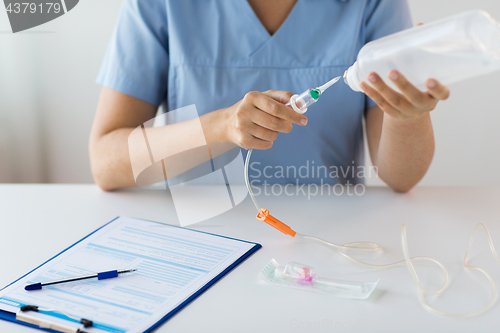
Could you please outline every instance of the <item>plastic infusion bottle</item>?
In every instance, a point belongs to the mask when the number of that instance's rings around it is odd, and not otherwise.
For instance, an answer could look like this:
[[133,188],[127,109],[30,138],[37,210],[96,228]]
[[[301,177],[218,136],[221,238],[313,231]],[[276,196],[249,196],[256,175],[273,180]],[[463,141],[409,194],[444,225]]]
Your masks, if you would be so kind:
[[398,90],[392,82],[386,78],[390,71],[395,69],[399,71],[414,85],[423,91],[427,90],[424,83],[430,78],[434,78],[444,84],[449,84],[491,72],[500,69],[500,24],[493,19],[488,13],[480,10],[466,12],[431,23],[409,29],[366,44],[360,51],[356,63],[345,72],[344,79],[352,90],[361,91],[359,85],[361,81],[367,82],[367,75],[372,72],[377,72],[380,76],[391,88]]

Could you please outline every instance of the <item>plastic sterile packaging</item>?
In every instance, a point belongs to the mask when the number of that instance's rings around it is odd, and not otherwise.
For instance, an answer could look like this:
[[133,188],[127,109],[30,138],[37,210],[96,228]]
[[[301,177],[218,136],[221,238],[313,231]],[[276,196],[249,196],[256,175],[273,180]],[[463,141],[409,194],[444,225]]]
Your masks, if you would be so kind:
[[331,295],[336,297],[352,299],[367,299],[375,289],[378,282],[366,283],[337,280],[328,278],[318,277],[314,268],[295,262],[290,262],[285,266],[281,266],[272,258],[265,268],[259,273],[258,277],[266,282],[285,287],[321,293]]

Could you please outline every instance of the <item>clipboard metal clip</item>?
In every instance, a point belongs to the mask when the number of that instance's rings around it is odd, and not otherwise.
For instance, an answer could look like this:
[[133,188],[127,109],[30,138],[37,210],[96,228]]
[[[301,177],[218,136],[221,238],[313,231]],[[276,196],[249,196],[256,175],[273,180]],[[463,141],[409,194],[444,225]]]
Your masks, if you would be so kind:
[[93,322],[87,319],[81,318],[81,319],[71,315],[63,311],[51,309],[43,309],[33,305],[23,305],[16,314],[16,320],[20,321],[34,325],[41,327],[39,328],[51,329],[55,331],[66,333],[89,333],[77,327],[68,326],[58,323],[54,323],[47,320],[31,316],[26,312],[32,311],[39,312],[57,312],[62,314],[72,319],[79,321],[86,328],[93,326]]

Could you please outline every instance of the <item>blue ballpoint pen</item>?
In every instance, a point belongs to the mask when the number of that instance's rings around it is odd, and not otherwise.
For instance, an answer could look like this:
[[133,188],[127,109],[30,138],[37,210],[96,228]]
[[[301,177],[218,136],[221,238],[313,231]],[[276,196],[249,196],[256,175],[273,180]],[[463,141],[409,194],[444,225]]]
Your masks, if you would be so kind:
[[130,269],[126,270],[116,270],[103,272],[91,275],[60,280],[56,281],[41,283],[37,283],[25,286],[25,290],[29,291],[42,289],[43,286],[45,286],[63,283],[81,280],[95,278],[99,280],[111,278],[118,277],[119,274],[127,273],[137,271],[137,269]]

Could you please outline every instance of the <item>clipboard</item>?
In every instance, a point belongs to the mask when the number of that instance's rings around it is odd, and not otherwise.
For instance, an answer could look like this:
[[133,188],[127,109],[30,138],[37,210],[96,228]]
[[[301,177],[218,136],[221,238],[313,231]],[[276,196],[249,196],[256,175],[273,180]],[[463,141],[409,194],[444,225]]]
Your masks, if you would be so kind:
[[[223,244],[239,244],[243,247],[233,257],[229,258],[229,264],[222,265],[217,272],[212,272],[213,276],[200,284],[200,287],[193,292],[188,292],[186,297],[179,303],[174,306],[166,313],[162,313],[160,318],[146,328],[143,332],[152,332],[202,294],[240,264],[261,248],[260,244],[218,235],[210,233],[180,227],[157,222],[130,218],[126,217],[117,217],[78,241],[18,279],[1,289],[0,290],[0,306],[5,306],[6,299],[2,298],[10,286],[11,290],[24,279],[43,270],[52,263],[59,261],[63,262],[62,256],[69,258],[83,248],[87,251],[86,245],[94,243],[85,243],[93,239],[98,240],[105,235],[107,230],[113,230],[114,225],[120,225],[119,223],[147,223],[166,227],[182,236],[187,235],[192,235],[195,240],[193,243],[200,242],[198,246],[207,246],[209,249],[212,241],[219,241]],[[0,308],[0,319],[35,328],[50,332],[61,332],[16,320],[16,313]],[[187,246],[193,246],[183,237],[179,242],[186,242]],[[68,323],[76,321],[58,316],[61,318],[66,319]],[[111,280],[119,281],[122,278],[119,277]],[[19,305],[26,305],[26,303],[18,302]],[[93,332],[93,328],[89,328],[88,332]],[[137,233],[145,232],[138,229]],[[206,244],[199,240],[206,240]],[[73,315],[82,316],[74,312]],[[77,252],[75,248],[81,248]],[[210,253],[207,249],[206,253]]]

